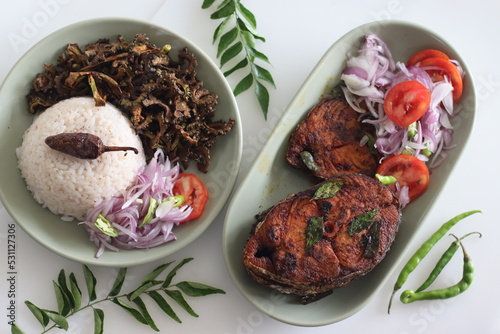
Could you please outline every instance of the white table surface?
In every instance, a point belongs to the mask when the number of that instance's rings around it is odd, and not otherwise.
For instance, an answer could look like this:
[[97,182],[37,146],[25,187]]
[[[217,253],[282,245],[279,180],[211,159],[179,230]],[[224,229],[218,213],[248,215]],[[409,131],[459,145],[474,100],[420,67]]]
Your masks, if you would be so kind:
[[[363,310],[343,321],[323,327],[305,328],[283,324],[262,314],[240,294],[227,274],[222,256],[221,239],[225,210],[223,210],[205,234],[189,246],[164,260],[131,268],[124,289],[135,287],[142,276],[161,263],[191,257],[195,259],[180,272],[186,279],[195,280],[224,289],[228,293],[189,300],[199,317],[197,319],[179,311],[182,325],[165,316],[155,307],[149,308],[161,332],[204,333],[379,333],[411,334],[416,333],[500,333],[500,320],[498,270],[500,226],[498,192],[500,188],[498,142],[500,83],[500,67],[499,62],[500,2],[495,0],[479,1],[411,1],[389,0],[385,1],[285,0],[241,0],[258,19],[258,31],[268,40],[257,47],[270,58],[277,88],[272,90],[268,121],[264,120],[251,92],[237,97],[244,131],[242,164],[237,185],[246,173],[256,153],[265,142],[272,128],[309,73],[326,50],[341,36],[356,26],[376,20],[389,19],[407,20],[427,27],[446,39],[462,55],[474,77],[478,100],[474,130],[459,164],[454,170],[446,187],[428,213],[422,228],[410,247],[413,251],[443,222],[461,212],[478,208],[484,213],[475,219],[475,228],[484,234],[482,239],[470,238],[466,244],[476,266],[476,280],[465,294],[447,301],[422,302],[406,305],[396,302],[390,315],[386,313],[388,299],[400,265],[379,293]],[[212,9],[201,10],[201,0],[100,1],[54,0],[33,0],[29,1],[12,1],[0,14],[1,82],[19,58],[34,44],[56,30],[77,21],[99,17],[126,17],[148,20],[183,34],[200,46],[215,60],[216,49],[211,40],[213,31],[218,23],[209,18]],[[8,227],[13,221],[0,204],[0,333],[8,333],[8,307],[11,300],[16,302],[16,321],[29,333],[39,333],[42,329],[23,302],[29,300],[42,307],[56,308],[52,284],[61,269],[81,275],[81,265],[56,255],[42,247],[17,227],[15,231],[16,243],[16,276],[15,297],[9,296],[10,287],[7,266],[7,243]],[[105,333],[148,333],[153,331],[132,319],[114,304],[102,305],[105,312]],[[92,313],[83,313],[71,318],[69,333],[93,333]],[[117,271],[111,268],[91,267],[99,282],[107,282],[98,293],[113,281]],[[444,271],[444,279],[453,280],[462,273],[458,256]],[[420,279],[433,266],[430,262],[424,265],[414,279]],[[229,83],[234,87],[236,80],[229,78]],[[470,227],[462,227],[464,232],[470,231]]]

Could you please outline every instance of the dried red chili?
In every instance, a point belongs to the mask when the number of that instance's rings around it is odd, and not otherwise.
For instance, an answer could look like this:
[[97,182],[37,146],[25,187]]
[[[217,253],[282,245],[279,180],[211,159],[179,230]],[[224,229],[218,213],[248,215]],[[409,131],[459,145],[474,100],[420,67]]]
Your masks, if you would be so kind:
[[66,154],[82,159],[96,159],[105,152],[116,151],[125,151],[132,150],[136,154],[138,154],[138,149],[133,147],[106,146],[99,137],[88,133],[62,133],[56,135],[50,136],[45,139],[45,143],[51,148]]

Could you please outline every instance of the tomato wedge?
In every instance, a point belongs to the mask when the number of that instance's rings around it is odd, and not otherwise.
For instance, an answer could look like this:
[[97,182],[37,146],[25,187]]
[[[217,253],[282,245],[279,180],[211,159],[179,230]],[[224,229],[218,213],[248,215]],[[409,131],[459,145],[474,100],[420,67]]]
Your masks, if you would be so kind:
[[[401,187],[405,186],[409,186],[409,197],[410,201],[416,199],[425,192],[428,186],[430,177],[428,168],[424,162],[414,156],[403,154],[395,155],[384,159],[377,169],[377,174],[385,176],[394,176]],[[394,182],[393,184],[388,185],[393,191],[397,190]]]
[[175,183],[174,182],[173,193],[175,196],[180,195],[184,197],[184,201],[183,205],[187,205],[192,206],[193,210],[189,216],[185,220],[180,223],[182,223],[193,220],[201,216],[205,207],[206,203],[208,199],[208,192],[203,182],[196,175],[189,173],[180,173],[179,177]]
[[438,58],[449,59],[448,55],[441,51],[434,49],[425,49],[418,52],[411,56],[407,63],[408,66],[415,65],[416,65],[424,59],[429,58]]
[[431,93],[424,85],[417,81],[409,80],[411,81],[404,81],[393,86],[386,95],[384,102],[384,110],[387,116],[398,126],[405,127],[418,120],[426,111],[429,107],[431,99]]
[[444,79],[445,74],[449,79],[453,87],[453,100],[455,103],[459,100],[462,95],[463,89],[463,81],[459,70],[456,65],[449,60],[435,57],[426,58],[421,61],[419,65],[421,67],[435,67],[438,69],[430,69],[426,70],[434,82],[445,80]]

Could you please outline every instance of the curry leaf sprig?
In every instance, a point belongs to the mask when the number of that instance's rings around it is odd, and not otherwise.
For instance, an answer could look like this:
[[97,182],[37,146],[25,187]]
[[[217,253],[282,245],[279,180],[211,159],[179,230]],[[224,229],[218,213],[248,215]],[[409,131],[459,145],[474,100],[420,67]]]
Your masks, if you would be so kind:
[[[151,317],[147,307],[147,301],[142,298],[148,296],[163,312],[179,323],[183,322],[170,305],[172,301],[176,303],[190,315],[194,317],[199,317],[188,303],[184,296],[193,297],[205,296],[213,294],[226,294],[223,290],[200,283],[188,281],[183,281],[176,283],[171,283],[178,270],[194,258],[186,258],[180,262],[162,279],[157,279],[174,261],[160,265],[143,278],[139,286],[128,293],[121,293],[126,276],[127,268],[121,268],[118,273],[110,292],[103,299],[97,299],[96,290],[97,280],[89,267],[83,264],[83,272],[86,288],[86,294],[82,292],[74,274],[66,275],[64,269],[60,271],[57,281],[53,282],[57,306],[57,310],[42,309],[29,301],[25,301],[26,305],[36,318],[43,328],[42,334],[56,328],[68,330],[69,326],[68,318],[77,313],[86,309],[91,309],[94,317],[94,334],[104,333],[104,311],[97,306],[104,302],[111,302],[117,305],[138,321],[156,331],[160,331]],[[14,323],[11,330],[11,334],[20,334],[24,332],[18,324]],[[83,296],[88,296],[86,304],[82,306]]]
[[[250,72],[234,87],[233,94],[236,96],[254,86],[254,91],[265,118],[267,118],[269,103],[269,92],[264,83],[275,87],[274,79],[269,71],[255,62],[258,60],[270,65],[270,61],[266,55],[256,49],[256,40],[265,42],[265,38],[261,36],[257,33],[257,22],[254,14],[243,5],[240,0],[223,0],[216,8],[215,12],[211,13],[211,19],[217,20],[222,19],[222,21],[214,31],[213,40],[214,45],[218,40],[217,49],[217,56],[220,60],[220,68],[222,69],[225,65],[229,66],[231,60],[236,59],[236,63],[222,74],[227,77],[237,71],[245,69]],[[215,0],[203,0],[202,9],[208,9],[217,1]]]

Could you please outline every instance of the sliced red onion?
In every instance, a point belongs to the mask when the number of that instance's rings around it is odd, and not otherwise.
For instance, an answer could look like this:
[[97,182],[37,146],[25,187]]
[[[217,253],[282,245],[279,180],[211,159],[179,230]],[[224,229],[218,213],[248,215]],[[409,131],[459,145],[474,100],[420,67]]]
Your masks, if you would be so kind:
[[[347,102],[357,111],[361,114],[361,121],[374,125],[377,137],[375,146],[384,157],[392,155],[410,152],[424,161],[429,161],[428,154],[421,154],[424,149],[438,155],[443,156],[442,152],[450,147],[452,132],[450,117],[456,115],[459,110],[453,106],[452,86],[447,77],[441,82],[433,82],[426,70],[435,69],[431,67],[406,66],[403,62],[395,62],[387,45],[377,36],[373,34],[365,35],[365,41],[358,50],[356,55],[348,57],[347,66],[341,77],[345,85],[342,89]],[[416,122],[417,134],[408,139],[408,132],[393,123],[385,114],[383,107],[383,98],[390,88],[401,81],[415,80],[421,83],[431,91],[431,105],[424,115]],[[463,76],[463,70],[457,61],[453,61]],[[430,164],[431,169],[436,164]],[[442,142],[446,139],[447,143]]]
[[348,66],[343,70],[342,74],[347,75],[354,75],[365,80],[369,79],[368,78],[368,75],[365,69],[362,68],[358,66]]
[[[178,177],[179,171],[179,165],[171,166],[170,160],[158,149],[149,163],[139,171],[135,184],[133,185],[121,195],[112,198],[99,204],[88,212],[85,221],[81,222],[88,232],[90,239],[98,249],[95,256],[97,258],[101,256],[105,250],[117,251],[121,249],[148,249],[177,239],[172,231],[174,227],[187,218],[192,211],[192,207],[184,205],[174,207],[173,201],[168,201],[163,204],[163,200],[172,196],[173,186]],[[112,237],[104,233],[94,225],[98,215],[104,216],[118,232],[118,236]],[[149,209],[150,197],[161,204],[157,207],[155,217],[150,221],[142,226],[140,226]]]
[[[403,63],[395,62],[387,45],[376,34],[368,34],[356,55],[348,57],[346,69],[342,73],[341,78],[345,85],[342,90],[349,105],[361,114],[360,121],[371,124],[375,127],[376,135],[375,148],[385,157],[403,153],[412,155],[429,164],[429,168],[435,168],[442,164],[447,156],[447,150],[452,149],[452,125],[449,119],[459,113],[461,107],[454,106],[452,93],[453,87],[446,75],[443,82],[433,82],[426,70],[438,69],[434,67],[423,68],[416,66],[407,66]],[[385,114],[383,106],[383,98],[393,85],[408,80],[415,80],[423,84],[431,93],[431,100],[430,107],[415,124],[416,134],[412,136],[408,136],[408,129],[397,126]],[[409,202],[407,186],[397,190],[401,208]],[[457,67],[462,77],[466,74],[458,61],[451,60]]]

